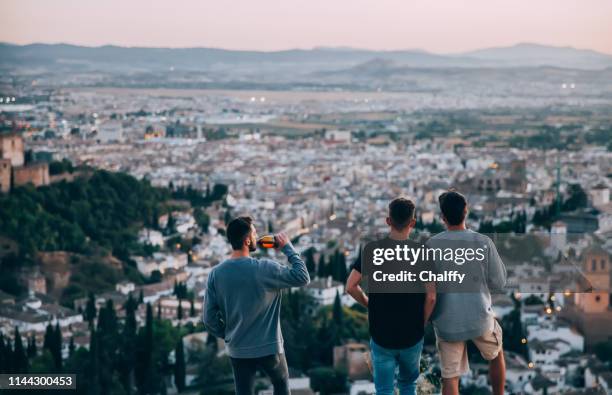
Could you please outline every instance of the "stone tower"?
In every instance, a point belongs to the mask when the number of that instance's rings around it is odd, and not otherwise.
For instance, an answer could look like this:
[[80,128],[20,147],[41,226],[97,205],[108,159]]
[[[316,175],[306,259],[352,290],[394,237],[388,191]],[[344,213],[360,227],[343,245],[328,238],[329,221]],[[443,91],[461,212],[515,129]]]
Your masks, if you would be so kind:
[[5,134],[0,134],[0,159],[6,159],[10,160],[11,166],[14,167],[23,166],[25,161],[24,154],[24,146],[23,139],[21,135],[16,133],[9,133]]
[[582,270],[585,277],[590,283],[592,287],[592,292],[586,293],[576,293],[576,305],[583,313],[602,313],[608,311],[610,300],[610,259],[609,254],[605,250],[598,246],[594,246],[585,250],[582,255]]

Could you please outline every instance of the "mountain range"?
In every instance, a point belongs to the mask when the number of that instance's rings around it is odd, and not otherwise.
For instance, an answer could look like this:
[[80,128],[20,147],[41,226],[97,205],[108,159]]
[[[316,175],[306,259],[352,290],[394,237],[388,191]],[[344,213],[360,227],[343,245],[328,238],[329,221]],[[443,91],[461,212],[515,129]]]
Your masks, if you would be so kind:
[[44,44],[16,45],[0,42],[0,68],[17,68],[23,66],[42,66],[62,68],[111,69],[137,69],[160,70],[170,68],[180,70],[220,71],[233,67],[238,69],[265,68],[294,68],[298,72],[330,71],[356,66],[375,60],[388,61],[405,67],[422,68],[478,68],[535,67],[546,66],[570,69],[603,69],[612,67],[612,55],[569,47],[558,47],[526,43],[505,47],[490,48],[456,54],[435,54],[420,50],[403,50],[385,51],[345,48],[319,47],[307,50],[299,49],[266,52],[262,51],[248,51],[207,48],[156,48],[111,46],[89,47],[64,44]]

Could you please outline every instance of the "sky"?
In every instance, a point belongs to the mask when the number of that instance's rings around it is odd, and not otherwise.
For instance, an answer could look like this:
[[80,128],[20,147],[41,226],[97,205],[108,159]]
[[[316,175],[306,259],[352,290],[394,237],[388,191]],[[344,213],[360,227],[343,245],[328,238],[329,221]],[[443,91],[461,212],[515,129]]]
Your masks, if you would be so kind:
[[67,43],[91,46],[108,45],[159,47],[209,47],[268,51],[295,48],[311,48],[319,46],[341,46],[382,50],[405,49],[421,49],[436,53],[457,53],[476,49],[512,45],[525,42],[590,49],[612,54],[612,0],[606,0],[165,0],[0,0],[0,41],[19,44],[42,43]]

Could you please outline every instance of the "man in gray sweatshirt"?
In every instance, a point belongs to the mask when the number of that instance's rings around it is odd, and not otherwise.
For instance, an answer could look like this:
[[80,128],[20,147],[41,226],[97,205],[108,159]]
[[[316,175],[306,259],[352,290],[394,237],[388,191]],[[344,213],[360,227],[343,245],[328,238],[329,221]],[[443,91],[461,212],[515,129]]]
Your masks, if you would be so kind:
[[286,266],[269,259],[256,259],[250,257],[250,253],[256,250],[257,233],[250,217],[237,217],[228,224],[226,233],[233,250],[231,257],[213,268],[209,275],[204,308],[204,324],[210,333],[225,340],[232,364],[237,395],[253,395],[255,376],[258,369],[262,370],[270,379],[274,388],[274,395],[282,395],[289,394],[288,381],[288,370],[284,350],[279,317],[281,308],[281,289],[305,286],[311,281],[305,264],[284,233],[277,235],[278,247],[287,257],[291,266]]
[[435,261],[437,272],[442,272],[450,266],[454,266],[467,273],[470,280],[468,285],[452,284],[438,291],[437,300],[432,319],[437,339],[437,344],[440,357],[443,395],[458,395],[459,377],[469,370],[466,341],[470,340],[476,345],[484,359],[489,361],[489,374],[494,395],[504,394],[505,374],[505,365],[502,347],[502,329],[494,317],[491,304],[491,292],[501,291],[506,284],[506,269],[491,239],[486,236],[470,230],[466,228],[465,220],[468,212],[467,202],[464,196],[454,190],[442,194],[439,198],[439,202],[443,220],[447,230],[431,238],[427,243],[428,248],[446,249],[451,248],[457,252],[469,249],[482,251],[483,261],[474,261],[458,267],[455,262]]

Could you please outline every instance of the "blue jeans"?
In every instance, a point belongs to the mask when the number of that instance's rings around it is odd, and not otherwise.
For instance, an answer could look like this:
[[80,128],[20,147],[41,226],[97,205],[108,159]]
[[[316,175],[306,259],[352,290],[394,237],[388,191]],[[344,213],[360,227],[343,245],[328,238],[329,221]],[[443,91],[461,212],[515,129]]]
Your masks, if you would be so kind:
[[420,359],[423,346],[423,339],[411,347],[403,349],[389,349],[379,346],[372,339],[370,343],[372,359],[374,382],[376,391],[376,395],[393,395],[394,391],[396,375],[397,371],[397,384],[400,395],[416,395],[416,382],[420,373]]

